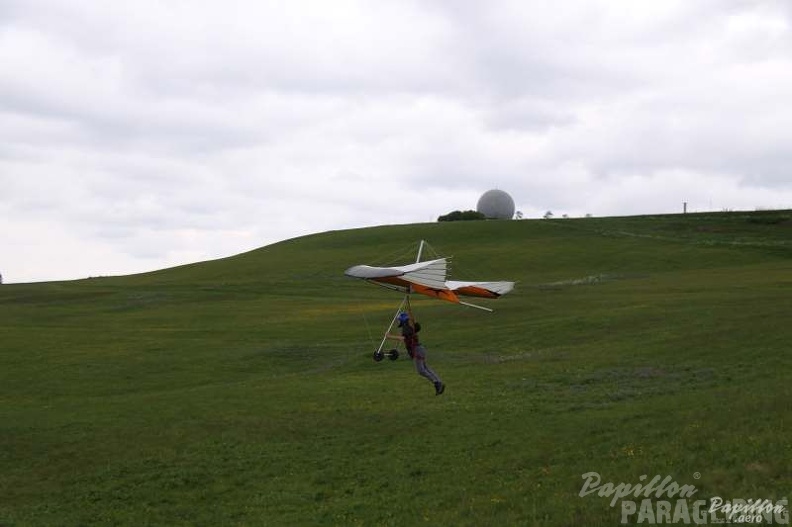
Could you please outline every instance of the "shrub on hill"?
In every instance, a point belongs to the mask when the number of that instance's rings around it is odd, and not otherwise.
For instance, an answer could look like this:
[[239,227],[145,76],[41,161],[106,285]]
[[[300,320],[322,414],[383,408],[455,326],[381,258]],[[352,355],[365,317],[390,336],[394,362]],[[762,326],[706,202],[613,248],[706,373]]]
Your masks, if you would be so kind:
[[483,220],[487,217],[482,213],[473,210],[463,211],[456,210],[438,218],[438,222],[449,221],[458,221],[479,220]]

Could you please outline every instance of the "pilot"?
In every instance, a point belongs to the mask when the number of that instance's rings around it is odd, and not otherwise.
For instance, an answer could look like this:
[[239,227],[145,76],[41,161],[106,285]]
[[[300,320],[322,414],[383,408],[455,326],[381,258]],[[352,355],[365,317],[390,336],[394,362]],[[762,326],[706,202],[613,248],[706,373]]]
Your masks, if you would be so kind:
[[388,338],[403,341],[407,350],[415,365],[417,373],[431,381],[435,387],[436,395],[442,394],[445,389],[445,385],[438,376],[426,363],[426,349],[419,341],[417,333],[420,331],[420,324],[415,322],[411,312],[401,312],[398,317],[401,335],[387,334]]

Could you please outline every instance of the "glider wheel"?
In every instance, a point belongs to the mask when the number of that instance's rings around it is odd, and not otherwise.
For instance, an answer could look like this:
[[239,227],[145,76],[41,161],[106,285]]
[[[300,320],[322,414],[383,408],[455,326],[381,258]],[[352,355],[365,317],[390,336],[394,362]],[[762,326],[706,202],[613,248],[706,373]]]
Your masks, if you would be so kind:
[[398,350],[394,348],[394,349],[389,350],[388,355],[389,359],[393,361],[397,360],[399,356],[399,354]]
[[379,362],[383,360],[384,358],[384,354],[385,353],[380,350],[378,350],[374,352],[373,357],[374,361]]

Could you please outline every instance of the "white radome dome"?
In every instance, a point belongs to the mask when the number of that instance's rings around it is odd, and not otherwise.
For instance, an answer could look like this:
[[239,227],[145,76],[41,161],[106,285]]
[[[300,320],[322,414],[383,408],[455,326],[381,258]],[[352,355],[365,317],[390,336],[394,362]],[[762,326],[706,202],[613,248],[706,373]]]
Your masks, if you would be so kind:
[[477,211],[483,214],[489,219],[512,219],[515,212],[515,205],[511,196],[504,191],[497,189],[492,189],[484,193],[480,198],[477,205]]

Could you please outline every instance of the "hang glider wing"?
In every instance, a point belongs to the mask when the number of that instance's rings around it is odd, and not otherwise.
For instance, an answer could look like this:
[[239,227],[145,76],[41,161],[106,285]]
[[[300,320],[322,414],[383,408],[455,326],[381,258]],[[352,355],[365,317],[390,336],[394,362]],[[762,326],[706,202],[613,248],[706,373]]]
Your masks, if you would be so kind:
[[376,267],[365,265],[357,265],[346,270],[345,274],[351,277],[363,279],[384,287],[406,293],[417,293],[447,301],[475,307],[480,307],[462,301],[458,296],[470,296],[495,299],[511,291],[514,286],[514,282],[476,282],[450,281],[446,280],[448,265],[446,257],[434,260],[420,262],[403,266],[385,267]]
[[349,268],[344,272],[348,276],[363,279],[386,287],[404,292],[417,291],[418,288],[439,289],[446,289],[445,282],[447,270],[447,261],[444,257],[440,259],[420,262],[403,266],[387,267],[376,267],[365,265],[360,265]]
[[460,295],[495,299],[512,291],[514,287],[514,282],[503,281],[489,282],[450,281],[447,281],[446,284],[448,288]]

